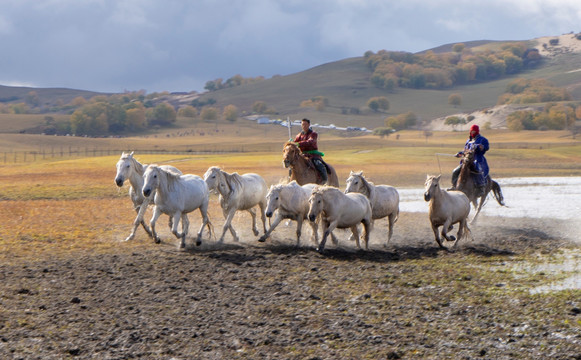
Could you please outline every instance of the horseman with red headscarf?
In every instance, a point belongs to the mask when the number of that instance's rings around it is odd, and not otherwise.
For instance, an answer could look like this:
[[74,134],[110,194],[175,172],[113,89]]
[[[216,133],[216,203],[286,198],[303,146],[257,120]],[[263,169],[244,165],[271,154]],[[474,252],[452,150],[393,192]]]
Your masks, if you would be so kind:
[[[486,182],[489,172],[489,168],[484,154],[489,150],[489,142],[484,136],[480,135],[478,125],[475,124],[470,127],[469,138],[465,144],[464,151],[457,152],[456,157],[462,157],[465,150],[474,150],[474,162],[475,168],[478,172],[474,179],[477,191],[477,196],[482,196],[485,191]],[[453,189],[456,189],[457,182],[462,165],[461,163],[457,168],[455,168],[452,174],[452,179]]]

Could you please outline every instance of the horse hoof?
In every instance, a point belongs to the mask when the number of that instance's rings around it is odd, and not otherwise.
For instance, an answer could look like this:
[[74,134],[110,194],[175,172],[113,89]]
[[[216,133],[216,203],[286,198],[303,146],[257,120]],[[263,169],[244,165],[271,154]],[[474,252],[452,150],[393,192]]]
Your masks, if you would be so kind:
[[261,242],[265,242],[266,241],[266,237],[263,236],[259,238],[258,241]]
[[201,246],[202,242],[201,240],[197,240],[196,242],[196,246]]
[[322,248],[318,247],[316,250],[319,254],[323,254],[324,250],[324,248]]
[[160,238],[156,238],[155,241],[156,245],[157,244],[161,243],[161,239]]
[[452,236],[452,235],[449,237],[450,238],[445,240],[449,241],[455,241],[456,240],[455,236]]

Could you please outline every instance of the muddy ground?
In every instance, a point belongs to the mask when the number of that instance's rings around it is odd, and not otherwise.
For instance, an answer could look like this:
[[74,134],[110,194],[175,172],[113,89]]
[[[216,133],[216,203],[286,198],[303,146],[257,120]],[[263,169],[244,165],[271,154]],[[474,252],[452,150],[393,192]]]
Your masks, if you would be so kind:
[[[329,242],[324,256],[315,252],[305,225],[301,248],[294,247],[294,222],[289,228],[281,224],[269,242],[260,244],[247,228],[249,219],[238,215],[236,225],[244,240],[234,245],[229,235],[223,245],[210,238],[200,247],[188,247],[185,252],[177,249],[178,241],[165,234],[163,244],[153,244],[142,232],[130,243],[119,242],[117,253],[93,254],[88,250],[70,258],[42,259],[11,265],[0,265],[0,359],[236,359],[405,359],[409,358],[458,359],[581,359],[581,301],[579,290],[545,294],[531,294],[526,288],[536,282],[514,276],[511,264],[524,258],[548,257],[566,248],[580,249],[573,241],[575,229],[565,222],[533,219],[483,218],[472,229],[474,240],[461,241],[456,252],[450,253],[437,249],[425,214],[403,213],[396,225],[394,237],[388,246],[384,246],[386,227],[382,220],[372,234],[371,251],[357,251],[355,245],[347,241],[348,233],[339,231],[339,246]],[[197,229],[199,218],[192,216],[191,232]],[[221,222],[215,221],[216,231],[220,232]],[[125,236],[126,229],[120,229],[119,239]],[[539,275],[538,284],[542,283],[545,275]]]

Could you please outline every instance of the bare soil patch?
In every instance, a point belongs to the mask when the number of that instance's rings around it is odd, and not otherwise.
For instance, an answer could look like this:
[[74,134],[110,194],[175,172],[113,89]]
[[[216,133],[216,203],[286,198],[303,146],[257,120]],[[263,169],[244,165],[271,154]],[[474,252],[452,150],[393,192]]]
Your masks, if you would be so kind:
[[[511,273],[509,264],[514,261],[552,254],[563,248],[579,246],[567,238],[573,233],[568,223],[550,220],[493,218],[482,217],[479,224],[471,227],[475,240],[461,242],[457,251],[450,253],[437,249],[425,214],[403,213],[396,225],[393,242],[384,247],[387,229],[383,221],[375,225],[370,251],[357,251],[353,243],[347,242],[348,233],[339,232],[340,243],[336,247],[329,241],[325,255],[315,253],[306,225],[301,248],[294,247],[294,223],[287,227],[283,223],[266,244],[258,243],[247,227],[249,219],[238,215],[236,226],[244,241],[234,244],[228,236],[225,245],[208,238],[202,246],[179,251],[176,240],[166,234],[164,243],[157,245],[141,233],[132,243],[120,243],[116,253],[93,254],[88,250],[66,258],[44,258],[15,265],[0,265],[0,357],[8,359],[121,359],[144,358],[169,359],[331,359],[482,358],[495,359],[532,358],[581,359],[581,304],[578,291],[531,295],[526,289],[537,279],[520,279]],[[221,221],[215,220],[216,231],[220,231]],[[198,223],[192,219],[192,230]]]

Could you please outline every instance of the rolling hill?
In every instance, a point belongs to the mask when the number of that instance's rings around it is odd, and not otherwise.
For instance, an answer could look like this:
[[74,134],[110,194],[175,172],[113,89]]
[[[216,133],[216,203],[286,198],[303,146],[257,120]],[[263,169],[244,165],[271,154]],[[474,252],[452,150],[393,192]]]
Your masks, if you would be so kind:
[[[385,117],[413,111],[421,122],[439,124],[436,128],[441,128],[441,119],[452,114],[465,113],[477,113],[494,107],[500,95],[504,93],[508,83],[517,77],[532,79],[540,78],[549,80],[558,86],[567,88],[574,100],[581,100],[581,42],[572,33],[559,36],[549,36],[528,41],[528,46],[537,48],[544,57],[542,65],[512,77],[442,90],[398,88],[388,91],[374,87],[370,81],[371,70],[367,67],[363,56],[345,59],[320,65],[304,71],[284,76],[278,76],[255,83],[199,94],[199,101],[214,100],[220,109],[229,104],[237,106],[243,115],[252,113],[252,106],[255,101],[263,101],[273,112],[272,117],[285,118],[289,116],[295,118],[308,117],[321,124],[334,124],[338,126],[357,126],[371,128],[383,126]],[[22,102],[30,91],[34,90],[45,107],[50,108],[50,104],[58,101],[66,103],[78,96],[89,98],[100,93],[82,90],[29,88],[0,86],[0,102],[9,103]],[[373,112],[364,106],[368,99],[375,96],[386,96],[390,104],[388,112]],[[324,96],[330,101],[323,112],[300,107],[300,102],[318,96]],[[496,49],[506,42],[481,40],[464,43],[466,47],[476,50]],[[157,101],[168,101],[176,105],[184,105],[183,94],[172,94],[161,97]],[[448,95],[459,92],[462,96],[462,104],[456,107],[448,104]],[[449,51],[454,44],[446,44],[430,50],[437,53]],[[493,126],[503,127],[502,119],[492,119]],[[506,114],[506,110],[502,112],[491,111],[487,114]],[[188,101],[196,96],[189,95]]]

